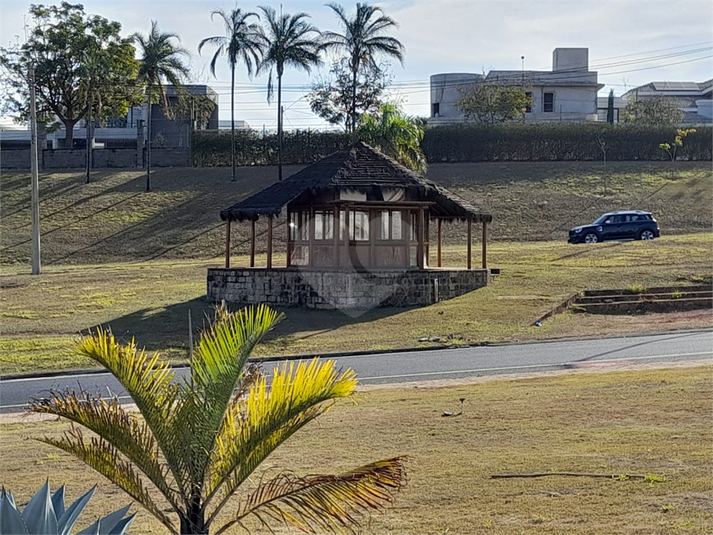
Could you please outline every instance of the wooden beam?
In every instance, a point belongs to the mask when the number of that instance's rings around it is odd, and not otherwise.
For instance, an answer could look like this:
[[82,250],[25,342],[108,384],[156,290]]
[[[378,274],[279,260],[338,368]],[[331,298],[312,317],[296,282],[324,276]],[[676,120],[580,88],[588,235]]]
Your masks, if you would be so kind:
[[272,268],[272,252],[273,230],[273,216],[269,214],[268,219],[268,225],[267,248],[267,267],[268,269]]
[[437,228],[437,266],[442,268],[442,219],[438,217]]
[[256,231],[255,227],[256,223],[255,220],[251,220],[251,238],[250,261],[250,267],[255,267],[255,259],[256,237]]
[[487,270],[487,222],[483,220],[482,227],[482,268]]
[[468,270],[472,269],[472,261],[471,257],[472,247],[472,220],[468,218],[467,223],[467,268]]
[[314,266],[314,252],[316,244],[315,243],[315,211],[313,206],[311,206],[309,212],[309,219],[307,223],[308,229],[308,266]]
[[286,212],[286,267],[290,268],[291,264],[291,249],[292,245],[291,240],[291,213],[288,209]]
[[350,249],[350,207],[348,203],[345,207],[345,230],[344,239],[346,247],[346,264],[347,266],[351,263],[350,254],[349,255]]
[[430,264],[430,219],[424,210],[425,232],[424,230],[425,252],[425,260],[424,267],[428,268]]
[[418,210],[417,233],[417,238],[418,242],[417,247],[417,267],[423,270],[424,266],[424,254],[425,250],[424,243],[424,212],[423,208]]
[[230,267],[230,254],[231,232],[231,222],[229,219],[226,223],[226,237],[225,260],[225,267],[228,268]]
[[340,221],[340,210],[339,206],[334,207],[333,226],[333,255],[334,253],[333,265],[338,268],[340,264],[339,237]]

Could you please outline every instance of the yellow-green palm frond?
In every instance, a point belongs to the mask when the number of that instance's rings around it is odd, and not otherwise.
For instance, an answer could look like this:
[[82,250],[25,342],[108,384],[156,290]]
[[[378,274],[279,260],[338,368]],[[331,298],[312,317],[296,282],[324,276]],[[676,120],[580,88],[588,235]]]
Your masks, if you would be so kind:
[[93,437],[86,441],[79,427],[72,426],[62,437],[58,438],[45,437],[39,440],[59,448],[76,457],[120,487],[174,533],[177,532],[172,522],[152,499],[148,489],[132,464],[122,457],[116,448],[100,437]]
[[234,519],[218,530],[217,534],[222,533],[234,524],[241,524],[249,516],[257,517],[266,527],[269,519],[290,523],[303,531],[315,533],[324,531],[355,533],[360,525],[360,517],[368,511],[380,509],[393,500],[393,492],[405,485],[404,457],[398,457],[373,463],[340,475],[319,475],[300,478],[289,474],[283,474],[259,486],[243,503]]
[[[291,363],[275,369],[269,386],[266,378],[261,378],[250,391],[247,400],[235,399],[226,413],[225,418],[216,439],[211,462],[211,476],[208,491],[211,498],[221,486],[226,485],[222,492],[226,498],[252,473],[267,456],[299,429],[330,408],[324,402],[347,396],[353,392],[357,384],[355,372],[350,369],[342,373],[337,370],[335,361],[322,361],[315,359],[309,362]],[[213,518],[220,506],[211,514]]]
[[66,418],[87,428],[111,444],[143,473],[163,494],[174,508],[178,503],[179,497],[177,491],[170,487],[166,477],[168,473],[167,468],[161,464],[158,443],[145,422],[127,413],[115,398],[108,402],[100,398],[93,397],[85,392],[79,396],[72,392],[58,392],[52,391],[50,397],[33,400],[30,405],[31,412],[50,414]]

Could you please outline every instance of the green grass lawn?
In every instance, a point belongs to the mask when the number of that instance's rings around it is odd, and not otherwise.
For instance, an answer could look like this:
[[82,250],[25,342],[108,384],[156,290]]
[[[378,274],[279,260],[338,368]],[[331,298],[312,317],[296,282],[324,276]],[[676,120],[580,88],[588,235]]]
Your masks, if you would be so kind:
[[[573,293],[589,288],[645,287],[710,283],[713,270],[713,233],[665,236],[649,242],[619,242],[575,246],[557,242],[495,242],[489,250],[490,266],[502,268],[502,274],[488,287],[430,306],[406,309],[378,308],[359,314],[330,311],[285,309],[286,318],[258,350],[256,355],[315,354],[347,350],[389,349],[433,344],[418,342],[423,337],[437,337],[450,344],[457,344],[583,336],[636,331],[647,327],[618,320],[606,325],[582,322],[582,314],[565,313],[545,322],[541,328],[530,327],[533,321]],[[0,340],[0,361],[2,375],[88,367],[90,363],[69,350],[80,331],[106,324],[123,340],[135,336],[140,345],[167,352],[175,359],[186,359],[189,311],[194,326],[200,327],[212,306],[204,298],[207,266],[220,266],[220,259],[211,262],[183,260],[72,266],[47,266],[42,277],[28,275],[26,266],[4,266],[0,302],[3,336]],[[464,266],[464,249],[451,246],[444,250],[444,265]],[[238,257],[236,266],[248,259]]]

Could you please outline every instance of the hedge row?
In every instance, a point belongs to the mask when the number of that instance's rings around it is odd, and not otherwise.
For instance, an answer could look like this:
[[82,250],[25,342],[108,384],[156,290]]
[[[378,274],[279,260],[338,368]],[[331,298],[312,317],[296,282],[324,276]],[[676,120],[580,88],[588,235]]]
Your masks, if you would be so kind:
[[[590,161],[603,159],[602,145],[606,151],[606,159],[613,161],[638,160],[665,160],[669,157],[658,145],[664,142],[671,143],[677,133],[675,128],[645,128],[622,125],[567,123],[550,124],[511,124],[491,126],[477,126],[465,125],[428,128],[421,145],[428,162],[537,161]],[[283,147],[283,164],[310,164],[349,144],[353,138],[346,133],[301,131],[285,132]],[[230,166],[230,131],[195,131],[193,138],[193,164],[199,167]],[[254,131],[236,131],[236,157],[238,165],[275,165],[277,161],[277,135],[263,136]],[[688,135],[677,152],[677,160],[712,160],[713,127],[697,127],[695,133]]]

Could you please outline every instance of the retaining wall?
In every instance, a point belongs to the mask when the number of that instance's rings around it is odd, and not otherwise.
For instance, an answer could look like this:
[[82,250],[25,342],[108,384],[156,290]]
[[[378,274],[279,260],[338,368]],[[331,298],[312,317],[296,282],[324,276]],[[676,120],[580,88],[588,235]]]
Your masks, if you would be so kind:
[[377,270],[366,272],[344,271],[305,271],[293,268],[266,269],[262,268],[210,268],[207,274],[207,296],[210,301],[217,302],[224,300],[231,303],[246,304],[266,303],[278,306],[302,306],[314,308],[335,309],[359,308],[366,309],[382,306],[400,307],[431,304],[437,301],[454,298],[487,285],[493,275],[489,269],[463,270]]

